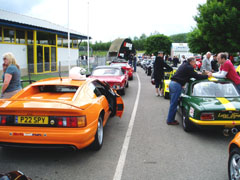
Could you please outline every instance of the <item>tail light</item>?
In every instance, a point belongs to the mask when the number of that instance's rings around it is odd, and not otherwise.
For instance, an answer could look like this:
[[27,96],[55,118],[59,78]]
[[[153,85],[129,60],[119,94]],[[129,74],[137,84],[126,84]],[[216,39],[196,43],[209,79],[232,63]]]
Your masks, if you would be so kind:
[[212,113],[202,113],[200,119],[203,120],[214,120],[214,114]]
[[66,127],[73,128],[82,127],[86,126],[86,117],[84,116],[77,116],[79,117],[74,116],[70,116],[68,117],[56,117],[57,124],[56,122],[57,127]]
[[0,116],[0,125],[3,126],[7,124],[7,116]]

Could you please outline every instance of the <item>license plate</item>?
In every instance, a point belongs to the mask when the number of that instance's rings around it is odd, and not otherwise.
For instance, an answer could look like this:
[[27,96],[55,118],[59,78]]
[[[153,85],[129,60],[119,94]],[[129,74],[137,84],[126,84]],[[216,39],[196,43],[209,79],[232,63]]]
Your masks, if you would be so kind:
[[224,119],[235,120],[235,119],[239,120],[240,118],[240,114],[237,110],[236,112],[222,112],[218,113],[217,117],[220,119]]
[[16,124],[48,124],[48,116],[16,116]]

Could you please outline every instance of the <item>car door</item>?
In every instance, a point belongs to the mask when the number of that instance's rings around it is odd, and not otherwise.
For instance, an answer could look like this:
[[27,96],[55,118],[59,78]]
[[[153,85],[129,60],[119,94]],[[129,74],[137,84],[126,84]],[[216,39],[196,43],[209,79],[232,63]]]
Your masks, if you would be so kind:
[[115,115],[119,117],[123,117],[122,116],[124,109],[124,104],[122,98],[110,87],[108,83],[97,81],[99,80],[95,80],[93,83],[98,90],[107,98],[109,105],[110,110],[112,111],[111,116],[113,116]]

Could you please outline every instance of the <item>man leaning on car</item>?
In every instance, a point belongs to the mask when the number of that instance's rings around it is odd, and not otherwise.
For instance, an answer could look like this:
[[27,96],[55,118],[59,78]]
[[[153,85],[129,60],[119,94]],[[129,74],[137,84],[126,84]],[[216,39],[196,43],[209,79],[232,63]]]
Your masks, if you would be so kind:
[[184,63],[179,67],[177,71],[171,79],[170,86],[169,84],[170,96],[170,104],[168,116],[167,120],[167,124],[170,125],[177,125],[180,123],[179,122],[175,120],[176,111],[177,111],[178,100],[181,94],[182,88],[188,81],[189,83],[190,78],[194,78],[198,80],[203,79],[207,79],[207,78],[212,76],[212,74],[211,72],[207,72],[207,75],[198,74],[198,73],[194,71],[194,67],[196,63],[196,61],[195,57],[192,57],[188,58],[186,63]]
[[213,77],[221,78],[225,78],[229,79],[235,83],[239,91],[240,91],[240,78],[237,73],[233,65],[229,59],[227,59],[227,54],[225,53],[219,53],[217,56],[217,60],[220,65],[219,71],[217,72],[212,74]]

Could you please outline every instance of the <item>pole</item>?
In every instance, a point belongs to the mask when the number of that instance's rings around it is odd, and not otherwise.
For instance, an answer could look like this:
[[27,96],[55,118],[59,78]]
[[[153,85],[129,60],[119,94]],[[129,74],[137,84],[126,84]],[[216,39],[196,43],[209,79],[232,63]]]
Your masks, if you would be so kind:
[[88,4],[88,8],[87,19],[87,38],[88,42],[87,40],[88,44],[87,42],[88,47],[86,48],[88,48],[87,51],[88,56],[87,54],[88,68],[88,72],[90,72],[89,69],[89,1],[86,3]]
[[69,21],[69,5],[70,1],[69,3],[70,0],[68,0],[68,69],[70,72],[70,34]]

